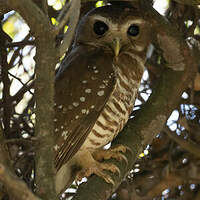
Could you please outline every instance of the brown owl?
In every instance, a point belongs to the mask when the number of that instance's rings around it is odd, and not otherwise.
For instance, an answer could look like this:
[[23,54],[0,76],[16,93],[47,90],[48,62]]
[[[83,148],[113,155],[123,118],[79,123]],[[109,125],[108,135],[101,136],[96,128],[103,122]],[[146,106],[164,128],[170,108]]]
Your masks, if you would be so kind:
[[107,144],[112,141],[123,128],[127,121],[132,110],[144,69],[144,65],[147,48],[150,42],[150,25],[143,19],[140,11],[135,7],[125,4],[120,6],[111,5],[98,8],[92,10],[82,18],[78,26],[75,37],[75,41],[72,49],[62,64],[62,66],[56,76],[56,81],[55,86],[56,94],[55,99],[56,103],[55,110],[56,114],[55,121],[55,132],[57,139],[56,144],[54,147],[56,153],[55,164],[57,170],[56,181],[56,190],[59,194],[69,183],[74,176],[78,179],[95,174],[101,177],[107,182],[113,184],[112,178],[103,170],[109,170],[116,173],[119,169],[114,165],[100,162],[101,160],[110,158],[123,159],[127,159],[119,152],[123,152],[127,149],[122,145],[106,150],[101,149]]

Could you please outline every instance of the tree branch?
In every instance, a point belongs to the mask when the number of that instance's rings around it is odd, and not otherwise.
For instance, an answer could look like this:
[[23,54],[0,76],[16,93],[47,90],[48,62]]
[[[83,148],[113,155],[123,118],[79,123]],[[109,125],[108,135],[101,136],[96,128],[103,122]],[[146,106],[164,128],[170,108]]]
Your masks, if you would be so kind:
[[49,20],[42,10],[32,1],[30,0],[8,0],[7,6],[8,4],[9,6],[9,7],[20,13],[20,14],[26,22],[29,25],[30,29],[35,37],[41,37],[41,33],[42,35],[43,31],[48,30],[50,35],[53,28],[51,25]]
[[54,82],[55,66],[59,59],[57,55],[57,50],[55,47],[55,37],[53,34],[53,26],[49,22],[48,16],[46,16],[42,10],[34,3],[30,0],[8,0],[8,5],[13,9],[17,11],[25,20],[29,26],[33,35],[37,39],[35,40],[36,50],[36,54],[35,58],[36,64],[36,80],[34,85],[35,87],[36,111],[36,120],[35,135],[39,143],[38,147],[36,149],[36,183],[37,193],[41,198],[46,199],[56,199],[56,196],[54,184],[55,171],[54,168],[54,154],[53,149],[54,141],[54,127],[53,123],[54,113]]
[[[104,0],[102,1],[106,2],[110,1],[108,2],[117,1],[128,1],[133,2],[137,2],[140,0]],[[97,2],[97,0],[81,0],[81,3],[92,2]]]
[[[115,185],[108,184],[100,178],[94,175],[95,176],[90,177],[87,183],[81,184],[73,200],[81,200],[85,199],[90,200],[96,199],[97,200],[106,200],[114,192],[121,182],[124,177],[132,167],[143,147],[151,143],[153,139],[162,129],[167,119],[171,112],[177,105],[185,88],[186,88],[194,75],[198,64],[193,52],[188,46],[177,30],[173,28],[170,24],[151,7],[142,3],[140,8],[144,15],[144,19],[152,25],[152,31],[155,35],[153,39],[154,43],[160,46],[163,51],[164,56],[171,69],[167,68],[165,70],[160,78],[158,83],[149,99],[133,119],[130,119],[127,125],[113,143],[113,145],[120,144],[130,147],[133,153],[125,152],[129,162],[127,166],[124,162],[119,162],[115,160],[108,160],[117,165],[121,172],[120,177],[116,175],[110,174],[115,182]],[[175,53],[177,55],[170,57],[167,53],[169,50],[171,54]],[[163,45],[168,43],[174,45],[172,48],[170,45]],[[177,70],[184,70],[182,71],[175,71]]]
[[159,196],[162,192],[163,191],[167,188],[174,188],[178,186],[179,185],[183,184],[185,179],[184,178],[184,177],[178,175],[173,173],[171,173],[169,174],[164,177],[162,177],[161,181],[152,188],[151,189],[146,195],[149,199],[153,199],[154,197]]
[[18,200],[39,200],[39,198],[34,195],[29,189],[24,182],[19,179],[13,174],[10,173],[3,164],[0,163],[0,181],[1,181],[5,184],[7,189],[12,196],[13,196]]
[[183,148],[194,155],[195,157],[200,158],[200,150],[199,145],[198,145],[194,143],[190,140],[183,139],[181,136],[177,136],[177,135],[174,131],[174,133],[172,132],[166,127],[164,131],[166,132],[169,138],[173,140],[177,143]]
[[195,6],[193,5],[199,5],[200,4],[200,0],[173,0],[181,4],[191,5]]
[[75,29],[79,19],[80,11],[80,0],[75,0],[71,1],[71,6],[69,12],[70,16],[66,15],[65,16],[62,21],[61,21],[57,31],[61,31],[60,30],[65,24],[68,19],[69,18],[70,18],[69,25],[68,24],[69,29],[66,34],[65,34],[62,42],[60,46],[59,47],[59,56],[63,56],[63,55],[68,49],[71,43],[74,36]]
[[[194,5],[192,6],[196,5],[199,5],[200,4],[200,0],[173,0],[179,3],[189,5]],[[94,1],[96,2],[98,0],[81,0],[81,3],[91,2],[95,2]],[[132,2],[134,1],[137,2],[141,0],[124,0],[125,1],[129,1]],[[123,0],[113,0],[109,0],[109,2],[116,1],[123,1]]]
[[6,188],[9,192],[8,194],[11,199],[14,197],[18,200],[28,200],[26,199],[33,200],[39,200],[38,198],[33,195],[24,182],[19,179],[15,174],[10,171],[11,167],[9,161],[8,150],[6,147],[3,135],[3,131],[0,127],[0,181],[4,184]]
[[7,36],[4,32],[2,28],[2,26],[0,26],[0,61],[2,78],[2,82],[4,86],[3,89],[3,118],[4,132],[4,136],[8,136],[9,131],[10,127],[10,123],[11,109],[10,105],[8,104],[8,100],[10,97],[10,85],[11,83],[9,78],[8,75],[9,66],[7,60],[7,52],[6,48]]

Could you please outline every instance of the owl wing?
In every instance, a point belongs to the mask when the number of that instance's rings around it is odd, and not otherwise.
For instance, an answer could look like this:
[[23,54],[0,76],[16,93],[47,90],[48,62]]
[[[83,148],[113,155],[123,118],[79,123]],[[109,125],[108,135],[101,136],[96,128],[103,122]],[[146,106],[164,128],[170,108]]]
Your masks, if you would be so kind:
[[57,138],[57,142],[55,147],[56,155],[55,163],[57,170],[73,156],[78,151],[90,132],[113,90],[115,85],[115,74],[112,65],[112,56],[100,49],[98,50],[80,47],[74,48],[67,58],[63,63],[61,68],[56,76],[55,91],[56,91],[55,100],[56,104],[55,109],[56,114],[55,119],[55,133]]

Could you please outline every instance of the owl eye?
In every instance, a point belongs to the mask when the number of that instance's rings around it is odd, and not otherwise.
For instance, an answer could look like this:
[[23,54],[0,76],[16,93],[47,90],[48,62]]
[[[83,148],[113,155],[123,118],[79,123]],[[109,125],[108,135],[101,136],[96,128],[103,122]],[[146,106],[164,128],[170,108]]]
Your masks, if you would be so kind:
[[127,33],[131,36],[137,36],[139,33],[139,26],[137,25],[133,25],[135,24],[131,25],[128,29]]
[[98,35],[102,35],[108,30],[108,26],[103,22],[102,21],[98,21],[94,23],[93,28],[94,32]]

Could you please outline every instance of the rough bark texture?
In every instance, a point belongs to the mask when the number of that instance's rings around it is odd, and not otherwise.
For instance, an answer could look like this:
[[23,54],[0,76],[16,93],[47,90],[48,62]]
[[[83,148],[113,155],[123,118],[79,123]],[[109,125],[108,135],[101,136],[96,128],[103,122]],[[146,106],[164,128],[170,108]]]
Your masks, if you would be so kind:
[[36,151],[36,159],[35,157],[36,165],[36,183],[38,188],[37,192],[41,197],[55,199],[54,178],[55,173],[54,166],[54,153],[52,148],[54,144],[54,127],[53,125],[54,111],[53,107],[54,103],[54,77],[55,59],[54,55],[55,53],[54,48],[54,44],[50,38],[43,36],[44,40],[39,39],[36,43],[37,48],[36,53],[36,75],[37,77],[35,86],[36,108],[36,135],[38,142],[39,140],[39,145]]
[[36,137],[39,143],[38,147],[36,149],[36,177],[37,193],[40,197],[48,199],[56,199],[55,189],[54,184],[54,155],[53,151],[54,139],[54,129],[53,125],[54,111],[53,107],[54,105],[54,74],[55,66],[58,61],[58,57],[56,55],[55,43],[55,39],[51,33],[53,28],[50,23],[48,19],[39,7],[30,0],[9,0],[8,3],[14,9],[21,14],[21,16],[25,19],[31,30],[36,39],[36,54],[35,58],[36,62],[36,80],[35,87],[36,109],[36,121],[37,121],[35,129],[36,131]]

